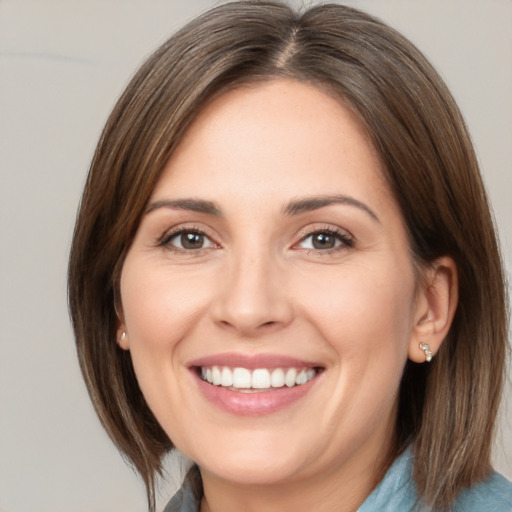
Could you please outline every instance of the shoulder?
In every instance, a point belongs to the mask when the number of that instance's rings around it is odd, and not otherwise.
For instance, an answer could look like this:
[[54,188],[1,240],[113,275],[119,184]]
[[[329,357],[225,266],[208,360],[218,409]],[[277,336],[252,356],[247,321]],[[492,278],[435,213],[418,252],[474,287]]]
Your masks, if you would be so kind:
[[[360,512],[405,512],[431,510],[428,506],[423,506],[419,501],[416,488],[412,474],[413,470],[413,457],[411,449],[407,449],[402,455],[397,458],[383,479],[357,511]],[[462,491],[448,512],[512,512],[512,483],[500,474],[493,472],[486,480]]]
[[454,512],[512,512],[512,483],[499,473],[494,472],[488,479],[463,491],[458,498],[454,506]]
[[167,505],[163,512],[199,512],[200,508],[200,499],[196,495],[191,486],[186,481],[183,486],[178,491]]

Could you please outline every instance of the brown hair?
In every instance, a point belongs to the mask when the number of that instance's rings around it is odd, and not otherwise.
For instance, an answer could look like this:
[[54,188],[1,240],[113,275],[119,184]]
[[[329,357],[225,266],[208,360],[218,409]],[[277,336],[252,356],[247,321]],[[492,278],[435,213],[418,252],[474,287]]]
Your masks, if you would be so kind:
[[147,487],[150,509],[154,510],[154,484],[164,455],[173,445],[152,414],[139,389],[128,352],[120,350],[115,341],[117,320],[115,301],[120,270],[147,201],[165,165],[191,121],[211,98],[245,82],[285,77],[318,85],[348,104],[363,121],[387,171],[387,177],[406,222],[414,258],[422,266],[445,254],[451,256],[457,264],[459,280],[459,304],[449,335],[430,366],[407,363],[402,381],[397,426],[398,451],[414,444],[414,475],[419,494],[426,504],[447,509],[460,490],[484,478],[489,470],[492,438],[504,374],[507,316],[504,281],[495,232],[475,155],[461,115],[444,83],[419,51],[397,32],[365,13],[341,5],[320,5],[299,14],[277,2],[241,1],[220,6],[195,19],[160,47],[139,70],[117,103],[105,127],[92,162],[76,224],[69,266],[69,301],[81,368],[96,411],[113,441],[142,476]]

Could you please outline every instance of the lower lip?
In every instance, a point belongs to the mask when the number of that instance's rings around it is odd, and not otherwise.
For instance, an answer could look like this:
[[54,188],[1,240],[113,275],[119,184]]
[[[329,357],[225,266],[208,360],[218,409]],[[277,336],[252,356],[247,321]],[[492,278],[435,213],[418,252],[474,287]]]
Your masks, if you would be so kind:
[[311,390],[320,374],[318,374],[312,379],[306,383],[298,386],[290,387],[277,388],[270,391],[254,392],[237,392],[221,386],[216,386],[204,381],[194,372],[194,374],[200,390],[207,400],[226,412],[236,415],[245,416],[258,416],[275,413],[284,409],[302,398]]

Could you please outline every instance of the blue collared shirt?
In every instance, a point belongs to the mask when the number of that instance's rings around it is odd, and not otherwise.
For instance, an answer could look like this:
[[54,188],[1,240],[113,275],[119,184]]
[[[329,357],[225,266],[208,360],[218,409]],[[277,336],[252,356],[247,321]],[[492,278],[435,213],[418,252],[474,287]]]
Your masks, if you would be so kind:
[[[361,506],[357,512],[417,512],[429,510],[418,505],[416,489],[412,476],[412,459],[411,450],[409,449],[396,459],[381,482],[372,492]],[[512,483],[495,471],[488,479],[470,488],[463,490],[449,512],[512,512]],[[185,483],[165,508],[164,512],[200,512],[200,498],[195,495],[190,485]]]

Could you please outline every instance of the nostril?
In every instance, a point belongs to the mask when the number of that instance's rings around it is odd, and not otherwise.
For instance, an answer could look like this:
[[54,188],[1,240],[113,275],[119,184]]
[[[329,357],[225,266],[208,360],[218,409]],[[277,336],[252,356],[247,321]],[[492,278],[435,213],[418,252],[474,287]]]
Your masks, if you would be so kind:
[[[265,322],[259,325],[260,328],[271,327],[272,327],[278,323],[279,322],[273,321],[267,321],[269,322]],[[226,327],[234,327],[234,325],[230,322],[225,320],[221,320],[219,323],[223,326]]]

